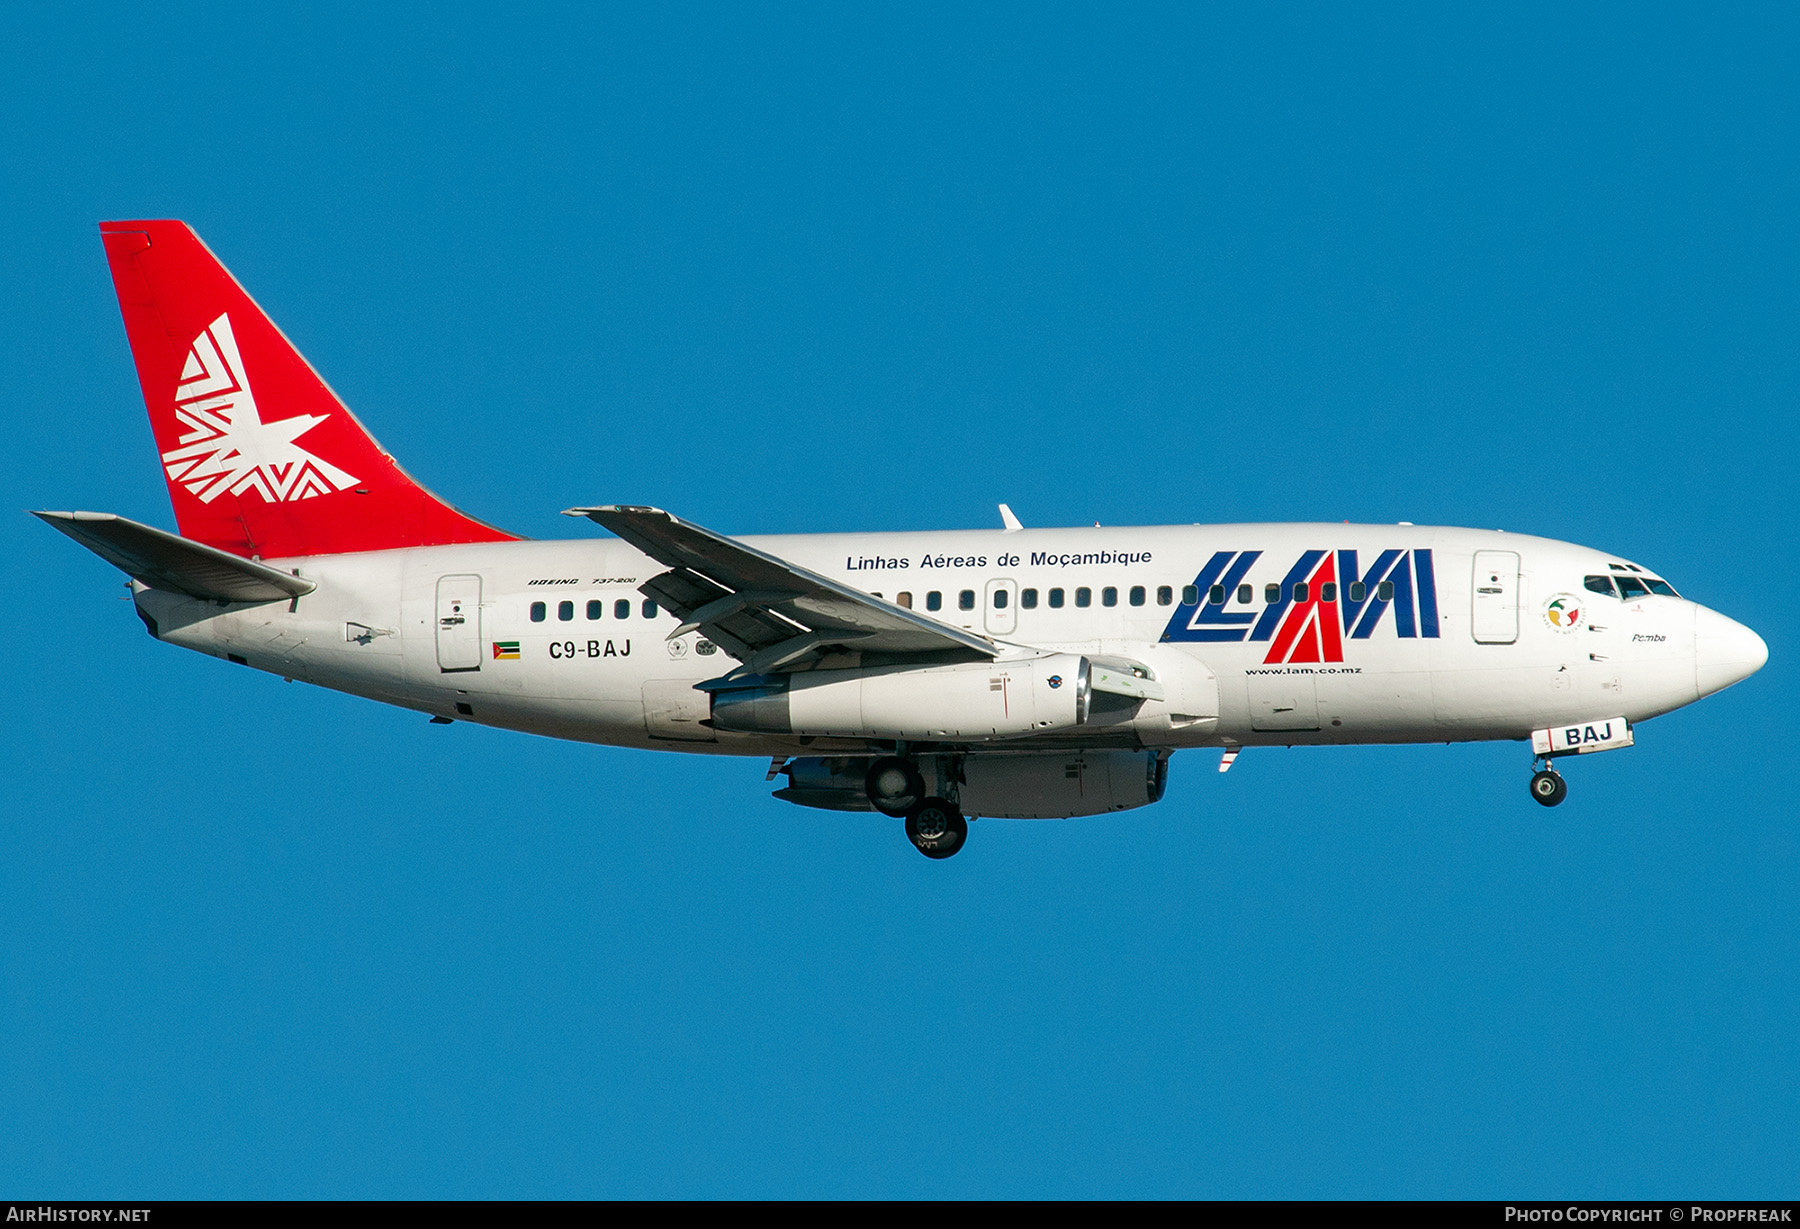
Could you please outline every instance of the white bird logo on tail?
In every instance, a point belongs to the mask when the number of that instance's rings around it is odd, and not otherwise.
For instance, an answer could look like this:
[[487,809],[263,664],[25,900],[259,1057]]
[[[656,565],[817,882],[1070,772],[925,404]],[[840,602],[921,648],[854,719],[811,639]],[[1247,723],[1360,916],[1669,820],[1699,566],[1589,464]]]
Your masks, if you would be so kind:
[[303,414],[267,424],[261,420],[227,315],[222,314],[193,341],[175,393],[175,413],[186,429],[177,447],[160,455],[169,478],[208,504],[226,491],[238,496],[254,490],[270,503],[297,500],[330,493],[355,485],[356,478],[298,446],[294,441],[329,416]]

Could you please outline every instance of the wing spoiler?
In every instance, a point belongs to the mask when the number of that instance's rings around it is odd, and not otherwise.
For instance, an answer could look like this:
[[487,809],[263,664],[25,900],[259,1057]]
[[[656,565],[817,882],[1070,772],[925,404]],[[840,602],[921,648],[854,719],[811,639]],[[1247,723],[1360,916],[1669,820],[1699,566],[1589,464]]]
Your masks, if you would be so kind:
[[221,602],[259,602],[287,600],[313,592],[317,583],[113,514],[79,511],[38,511],[31,513],[149,587]]

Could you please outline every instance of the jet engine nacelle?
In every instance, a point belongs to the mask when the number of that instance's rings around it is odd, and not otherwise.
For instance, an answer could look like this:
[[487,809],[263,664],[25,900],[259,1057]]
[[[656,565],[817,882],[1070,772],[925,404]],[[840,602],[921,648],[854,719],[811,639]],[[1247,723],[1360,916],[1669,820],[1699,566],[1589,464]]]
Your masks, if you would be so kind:
[[964,761],[959,803],[966,814],[998,818],[1068,818],[1138,808],[1161,800],[1167,781],[1168,754],[1154,751],[1089,751],[1070,754],[1036,753],[971,756]]
[[[955,785],[961,808],[970,815],[994,818],[1047,819],[1094,815],[1146,806],[1162,799],[1167,778],[1169,753],[1153,751],[1073,751],[971,754],[960,758],[960,781]],[[863,785],[872,757],[798,757],[784,767],[791,784],[774,795],[803,806],[842,811],[869,811],[871,806]],[[952,785],[943,779],[944,761],[928,754],[918,760],[929,793],[944,794]]]
[[897,667],[803,672],[764,680],[755,687],[714,692],[711,717],[715,728],[732,732],[878,738],[914,741],[1007,739],[1071,728],[1086,721],[1090,695],[1090,665],[1084,657],[1070,654],[1052,654],[1018,661],[966,663],[926,668]]

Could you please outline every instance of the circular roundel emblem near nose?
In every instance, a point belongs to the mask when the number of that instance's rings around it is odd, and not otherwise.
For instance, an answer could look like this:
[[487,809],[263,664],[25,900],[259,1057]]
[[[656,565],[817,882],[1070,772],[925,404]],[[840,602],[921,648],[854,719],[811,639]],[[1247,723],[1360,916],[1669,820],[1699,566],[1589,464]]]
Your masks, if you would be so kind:
[[1586,603],[1574,594],[1560,593],[1549,598],[1545,603],[1544,616],[1547,625],[1553,630],[1565,633],[1576,631],[1583,623],[1586,615]]
[[1053,689],[1060,688],[1063,681],[1060,675],[1052,675],[1046,681],[1048,686]]

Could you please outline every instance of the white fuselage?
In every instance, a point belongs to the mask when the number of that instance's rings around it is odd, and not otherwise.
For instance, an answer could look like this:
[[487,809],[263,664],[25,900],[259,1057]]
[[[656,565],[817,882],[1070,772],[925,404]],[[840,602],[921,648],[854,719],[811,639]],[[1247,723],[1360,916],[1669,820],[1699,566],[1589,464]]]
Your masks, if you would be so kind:
[[[1678,596],[1605,596],[1583,587],[1587,577],[1648,575],[1616,556],[1549,539],[1470,529],[1333,523],[808,535],[743,539],[760,550],[1031,654],[1051,649],[1147,663],[1164,686],[1164,699],[1098,709],[1084,727],[988,747],[1075,746],[1162,747],[1521,739],[1549,725],[1622,717],[1634,723],[1685,705],[1750,673],[1762,642],[1738,624]],[[707,696],[693,685],[725,674],[737,664],[694,632],[668,640],[679,620],[647,606],[637,587],[666,568],[622,541],[603,539],[446,546],[265,561],[318,583],[297,601],[223,606],[137,585],[137,602],[161,639],[274,673],[444,717],[595,743],[749,756],[862,750],[864,742],[716,732],[706,720]],[[860,664],[850,653],[819,668]],[[1337,586],[1331,602],[1319,603],[1324,582]]]

